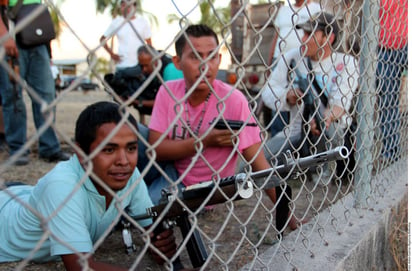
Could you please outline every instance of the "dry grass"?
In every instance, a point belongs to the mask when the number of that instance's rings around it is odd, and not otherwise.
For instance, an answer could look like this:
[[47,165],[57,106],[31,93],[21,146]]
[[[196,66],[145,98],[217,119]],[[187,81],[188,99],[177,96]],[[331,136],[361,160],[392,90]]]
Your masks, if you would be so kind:
[[390,247],[390,251],[393,257],[396,267],[398,271],[404,271],[408,270],[408,236],[409,238],[408,229],[408,204],[406,199],[402,201],[398,210],[392,210],[391,217],[390,221],[392,221],[390,231],[389,239]]

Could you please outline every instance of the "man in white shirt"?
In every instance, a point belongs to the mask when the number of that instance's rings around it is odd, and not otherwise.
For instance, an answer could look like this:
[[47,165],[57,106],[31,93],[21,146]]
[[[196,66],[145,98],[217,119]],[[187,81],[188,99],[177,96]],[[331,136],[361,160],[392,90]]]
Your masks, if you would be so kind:
[[[296,0],[294,4],[281,6],[276,17],[274,22],[276,29],[269,54],[269,59],[268,64],[271,65],[276,66],[278,62],[282,61],[282,56],[288,51],[295,48],[298,48],[302,45],[301,40],[304,34],[303,30],[299,29],[296,29],[296,25],[306,22],[311,16],[321,11],[321,7],[318,3],[307,0]],[[272,117],[276,117],[271,127],[271,135],[274,136],[283,129],[284,123],[288,123],[288,116],[287,112],[283,111],[277,114],[272,111]]]
[[[150,26],[146,19],[135,15],[136,9],[136,3],[131,4],[125,0],[121,0],[121,12],[122,16],[118,16],[114,19],[100,39],[100,42],[104,44],[104,48],[110,55],[113,60],[116,64],[116,70],[122,69],[135,66],[138,64],[137,49],[143,45],[142,40],[151,46],[151,35],[152,35]],[[116,53],[106,44],[107,38],[115,37],[116,36],[118,43],[118,52]]]
[[[356,59],[349,55],[337,52],[333,48],[334,43],[337,39],[339,28],[333,15],[321,12],[316,14],[305,23],[297,25],[298,29],[305,31],[302,39],[303,45],[299,48],[290,50],[284,55],[283,60],[276,66],[262,92],[262,98],[266,106],[276,111],[288,111],[290,116],[290,122],[283,131],[270,139],[266,144],[266,157],[270,159],[279,152],[292,146],[300,148],[302,142],[310,138],[327,137],[332,145],[343,145],[344,136],[352,120],[348,113],[350,108],[353,95],[358,85],[359,72]],[[299,77],[309,79],[308,87],[301,90],[296,82]],[[313,101],[310,105],[304,102],[306,96],[312,93]],[[317,141],[309,143],[317,147]],[[314,76],[308,76],[310,70]]]

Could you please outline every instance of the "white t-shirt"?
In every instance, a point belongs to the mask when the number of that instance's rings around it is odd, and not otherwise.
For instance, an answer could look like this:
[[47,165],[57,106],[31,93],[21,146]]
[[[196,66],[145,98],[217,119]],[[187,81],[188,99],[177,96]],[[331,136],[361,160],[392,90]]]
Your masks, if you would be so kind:
[[300,7],[284,5],[280,9],[274,23],[279,29],[279,35],[277,41],[277,45],[274,52],[274,58],[276,58],[282,54],[286,53],[289,49],[298,48],[301,44],[300,40],[303,36],[303,30],[299,29],[299,30],[296,29],[296,25],[306,22],[311,16],[321,11],[320,3],[310,3]]
[[148,22],[145,18],[138,16],[132,20],[128,22],[124,17],[118,15],[111,23],[108,28],[104,33],[104,37],[109,37],[116,36],[118,43],[118,54],[121,58],[121,62],[117,63],[117,68],[123,68],[136,66],[138,64],[137,53],[138,48],[143,45],[145,40],[151,38],[152,35],[150,26]]

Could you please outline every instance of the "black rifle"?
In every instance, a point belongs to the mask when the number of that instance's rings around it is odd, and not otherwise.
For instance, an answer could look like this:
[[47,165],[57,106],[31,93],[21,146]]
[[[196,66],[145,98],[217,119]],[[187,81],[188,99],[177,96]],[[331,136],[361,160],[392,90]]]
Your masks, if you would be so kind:
[[208,256],[207,252],[201,237],[198,231],[191,229],[191,224],[189,219],[190,213],[198,211],[205,206],[224,203],[229,200],[237,200],[250,198],[253,194],[254,187],[261,189],[266,189],[273,188],[280,185],[281,179],[283,176],[291,177],[295,174],[303,173],[305,169],[331,161],[347,159],[350,152],[346,147],[342,146],[331,150],[310,156],[299,158],[293,158],[290,152],[282,157],[282,164],[270,169],[254,172],[249,174],[241,173],[215,181],[208,181],[186,187],[182,191],[181,195],[177,196],[165,190],[163,192],[161,203],[158,205],[147,209],[147,213],[131,218],[138,220],[150,218],[154,218],[158,224],[157,228],[167,229],[176,225],[180,227],[184,239],[189,236],[186,246],[193,267],[201,267],[205,262]]
[[214,128],[219,130],[228,129],[229,127],[233,130],[238,130],[242,128],[244,126],[257,126],[257,123],[246,123],[242,121],[238,120],[233,120],[219,119],[215,124],[216,119],[214,119],[211,123],[210,121],[210,125],[213,125],[214,123]]
[[[321,116],[319,112],[319,97],[314,92],[312,84],[307,78],[302,75],[296,66],[296,62],[293,58],[290,63],[290,75],[293,82],[304,94],[303,99],[307,116],[304,112],[304,118],[310,118],[310,116],[314,116],[317,127],[321,132],[324,127],[324,123]],[[305,121],[309,121],[309,119],[305,119]],[[312,80],[316,80],[313,77]]]

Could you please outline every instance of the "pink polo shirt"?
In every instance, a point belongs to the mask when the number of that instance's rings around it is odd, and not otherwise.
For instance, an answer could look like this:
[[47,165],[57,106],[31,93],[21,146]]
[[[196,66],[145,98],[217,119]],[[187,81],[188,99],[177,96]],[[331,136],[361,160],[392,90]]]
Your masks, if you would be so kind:
[[[214,93],[211,94],[207,103],[203,103],[195,107],[190,106],[190,104],[185,102],[184,96],[186,87],[184,79],[167,82],[167,90],[163,85],[159,90],[157,94],[149,126],[150,129],[162,133],[167,133],[169,139],[179,140],[188,138],[190,135],[185,124],[189,121],[190,126],[192,131],[199,130],[199,136],[209,132],[210,126],[210,122],[220,114],[221,112],[225,119],[236,120],[241,120],[249,122],[255,122],[250,112],[247,99],[241,92],[226,84],[216,79],[213,84]],[[253,127],[247,126],[236,135],[238,139],[235,148],[231,147],[211,147],[191,157],[175,161],[175,165],[180,177],[183,176],[183,184],[187,186],[191,185],[214,178],[222,178],[234,175],[238,156],[243,150],[261,141],[259,127]]]

